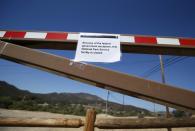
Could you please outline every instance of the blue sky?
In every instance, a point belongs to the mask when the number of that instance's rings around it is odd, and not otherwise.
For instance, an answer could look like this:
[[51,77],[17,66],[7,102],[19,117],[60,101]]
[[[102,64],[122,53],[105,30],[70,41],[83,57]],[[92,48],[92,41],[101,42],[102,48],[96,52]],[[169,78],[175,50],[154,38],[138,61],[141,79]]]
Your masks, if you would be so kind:
[[[23,30],[46,31],[56,31],[79,32],[95,32],[106,33],[129,34],[153,35],[158,36],[171,36],[190,37],[195,38],[195,7],[194,9],[195,1],[193,0],[135,0],[81,0],[83,1],[75,0],[27,0],[1,0],[0,10],[1,14],[0,23],[0,30]],[[106,99],[106,90],[101,89],[64,78],[58,76],[34,69],[20,65],[0,59],[0,80],[3,80],[15,85],[22,89],[29,90],[33,92],[39,92],[43,93],[52,92],[84,92],[94,94]],[[122,54],[122,61],[110,64],[95,63],[96,65],[134,75],[139,76],[159,63],[158,55],[136,54]],[[189,57],[164,69],[165,73],[166,81],[168,84],[195,91],[195,57]],[[153,105],[152,103],[125,96],[125,103],[153,110]],[[73,51],[41,50],[70,58],[74,58],[75,52]],[[111,92],[110,100],[122,103],[122,95],[117,93]],[[147,78],[156,81],[161,81],[160,72],[157,72]],[[157,106],[157,110],[164,110],[163,106]],[[164,60],[169,58],[172,56],[164,56]]]

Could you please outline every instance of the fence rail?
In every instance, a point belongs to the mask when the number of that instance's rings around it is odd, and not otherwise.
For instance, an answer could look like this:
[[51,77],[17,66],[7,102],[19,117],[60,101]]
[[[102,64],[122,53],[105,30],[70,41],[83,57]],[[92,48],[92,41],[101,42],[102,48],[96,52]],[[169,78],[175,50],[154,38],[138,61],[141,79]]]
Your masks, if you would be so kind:
[[84,131],[93,131],[95,127],[102,129],[137,129],[158,128],[174,128],[191,127],[195,127],[195,119],[194,117],[190,118],[119,118],[115,117],[111,118],[97,118],[96,120],[96,115],[95,110],[91,109],[87,111],[86,118],[85,120],[79,119],[81,118],[75,119],[53,118],[4,118],[0,118],[0,126],[19,127],[53,127],[74,128],[78,128],[84,126]]

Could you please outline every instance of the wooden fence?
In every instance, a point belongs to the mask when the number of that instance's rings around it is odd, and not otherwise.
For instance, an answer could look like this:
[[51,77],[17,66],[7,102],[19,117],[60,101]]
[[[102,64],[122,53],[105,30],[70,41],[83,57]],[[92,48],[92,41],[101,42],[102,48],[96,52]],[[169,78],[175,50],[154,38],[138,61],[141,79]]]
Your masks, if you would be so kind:
[[79,119],[81,118],[76,119],[52,118],[24,118],[0,118],[0,126],[19,127],[53,127],[74,128],[78,128],[84,126],[84,131],[94,131],[95,126],[96,127],[100,129],[137,129],[158,128],[170,128],[191,127],[195,127],[195,118],[144,118],[100,118],[96,119],[96,113],[94,109],[88,109],[87,112],[85,120]]

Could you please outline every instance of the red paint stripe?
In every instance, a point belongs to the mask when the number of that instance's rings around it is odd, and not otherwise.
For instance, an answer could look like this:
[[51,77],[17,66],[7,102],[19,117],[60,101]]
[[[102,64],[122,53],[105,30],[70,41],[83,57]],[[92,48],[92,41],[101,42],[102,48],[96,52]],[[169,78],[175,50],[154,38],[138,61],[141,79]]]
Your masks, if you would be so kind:
[[179,38],[180,44],[180,45],[184,45],[195,46],[195,39],[189,39],[181,38],[180,40]]
[[52,39],[65,40],[67,39],[68,33],[47,33],[45,40],[46,39]]
[[24,38],[24,37],[26,33],[27,32],[15,32],[7,31],[4,35],[5,38]]
[[157,44],[157,40],[156,37],[149,37],[139,36],[135,36],[135,43],[139,43],[142,44],[140,43],[151,44]]

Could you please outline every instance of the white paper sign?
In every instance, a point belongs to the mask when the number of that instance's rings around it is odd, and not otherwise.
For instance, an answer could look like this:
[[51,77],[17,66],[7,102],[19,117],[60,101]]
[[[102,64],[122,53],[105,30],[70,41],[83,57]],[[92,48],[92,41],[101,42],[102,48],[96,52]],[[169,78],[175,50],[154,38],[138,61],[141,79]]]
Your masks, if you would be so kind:
[[78,41],[76,53],[74,61],[78,61],[95,62],[115,62],[120,61],[121,54],[120,49],[120,35],[113,34],[109,34],[91,33],[80,33]]

